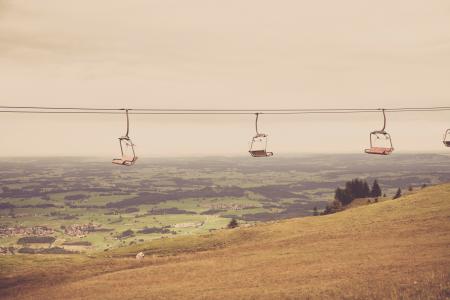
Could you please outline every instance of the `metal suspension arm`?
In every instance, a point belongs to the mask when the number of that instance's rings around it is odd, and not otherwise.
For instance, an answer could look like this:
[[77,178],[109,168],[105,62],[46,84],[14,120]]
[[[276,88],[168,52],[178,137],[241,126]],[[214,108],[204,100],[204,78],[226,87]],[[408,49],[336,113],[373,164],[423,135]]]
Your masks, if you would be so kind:
[[129,136],[128,137],[129,131],[129,115],[128,113],[129,109],[125,109],[126,113],[127,123],[127,130],[125,136],[126,137],[128,138]]
[[444,142],[447,141],[447,137],[450,133],[450,129],[447,129],[444,134],[443,140]]
[[258,128],[258,123],[259,113],[255,113],[256,117],[255,123],[256,133],[258,135],[259,135]]
[[384,132],[385,131],[386,123],[386,118],[385,109],[382,109],[383,117],[384,118],[383,127],[381,130],[381,132]]

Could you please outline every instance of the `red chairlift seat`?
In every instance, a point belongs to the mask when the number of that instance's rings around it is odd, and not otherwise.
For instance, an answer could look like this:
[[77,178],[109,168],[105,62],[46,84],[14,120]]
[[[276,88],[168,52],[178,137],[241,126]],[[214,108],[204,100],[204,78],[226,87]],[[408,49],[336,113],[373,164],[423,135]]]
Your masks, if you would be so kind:
[[[385,111],[386,110],[382,109],[384,120],[383,128],[380,130],[374,131],[369,134],[370,146],[370,148],[366,149],[365,148],[365,153],[369,154],[382,155],[387,155],[391,154],[394,150],[390,134],[385,131],[386,123],[386,118]],[[376,145],[375,141],[381,140],[383,137],[388,146],[384,146]]]
[[[370,148],[366,149],[365,148],[365,153],[370,154],[383,155],[387,155],[391,154],[394,150],[394,149],[392,145],[392,141],[390,136],[388,132],[382,131],[375,131],[370,133]],[[385,138],[385,139],[389,144],[391,146],[385,147],[387,146],[381,147],[383,146],[375,146],[374,138],[377,140],[381,139],[380,135]]]
[[365,153],[371,154],[388,155],[392,153],[394,149],[393,148],[379,147],[372,147],[368,149],[365,149]]
[[249,153],[250,153],[252,157],[266,157],[273,156],[273,152],[268,152],[264,150],[256,150],[252,151],[249,151]]

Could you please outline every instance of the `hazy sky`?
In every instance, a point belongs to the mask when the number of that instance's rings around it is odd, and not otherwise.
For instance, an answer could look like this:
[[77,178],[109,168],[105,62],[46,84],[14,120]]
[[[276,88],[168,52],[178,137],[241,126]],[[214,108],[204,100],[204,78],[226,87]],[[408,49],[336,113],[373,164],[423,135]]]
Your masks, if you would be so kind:
[[[241,109],[431,106],[450,106],[450,0],[346,0],[336,1],[192,0],[188,1],[114,0],[9,0],[0,0],[0,105],[22,105],[173,108],[226,108]],[[1,114],[0,122],[3,129],[0,155],[88,155],[115,156],[118,151],[116,138],[124,133],[124,119],[119,116],[85,116],[9,115]],[[246,154],[248,141],[254,133],[252,116],[181,117],[177,116],[137,116],[132,118],[131,136],[136,141],[139,156]],[[262,116],[260,129],[270,135],[270,149],[277,153],[320,152],[360,152],[367,144],[369,131],[381,127],[381,115],[368,114],[357,116]],[[445,151],[440,141],[445,128],[450,127],[450,112],[412,114],[389,114],[387,130],[391,133],[397,152],[426,151]]]

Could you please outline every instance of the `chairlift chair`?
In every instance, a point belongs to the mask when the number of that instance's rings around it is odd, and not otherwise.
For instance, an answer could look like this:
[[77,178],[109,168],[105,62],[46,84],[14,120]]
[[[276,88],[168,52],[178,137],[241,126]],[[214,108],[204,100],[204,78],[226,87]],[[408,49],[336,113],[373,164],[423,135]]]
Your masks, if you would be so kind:
[[128,109],[125,109],[126,113],[127,123],[127,130],[125,135],[121,137],[119,137],[119,141],[121,152],[121,158],[116,158],[112,160],[112,163],[115,164],[119,165],[128,166],[134,165],[137,159],[135,152],[134,146],[135,146],[129,136],[128,137],[129,131],[129,118]]
[[[391,137],[389,133],[385,131],[386,123],[386,118],[385,111],[383,108],[382,110],[384,121],[383,127],[381,130],[377,130],[370,133],[369,137],[370,141],[370,147],[369,149],[365,149],[365,153],[370,154],[383,155],[387,155],[391,154],[394,150]],[[384,145],[379,145],[380,143],[379,141],[384,139]]]
[[443,140],[443,144],[447,147],[450,147],[450,129],[447,129],[444,134]]
[[249,152],[252,157],[268,157],[273,156],[273,152],[268,152],[267,149],[267,139],[268,135],[263,133],[259,133],[258,130],[258,123],[259,113],[256,113],[256,119],[255,124],[256,130],[256,134],[252,139]]

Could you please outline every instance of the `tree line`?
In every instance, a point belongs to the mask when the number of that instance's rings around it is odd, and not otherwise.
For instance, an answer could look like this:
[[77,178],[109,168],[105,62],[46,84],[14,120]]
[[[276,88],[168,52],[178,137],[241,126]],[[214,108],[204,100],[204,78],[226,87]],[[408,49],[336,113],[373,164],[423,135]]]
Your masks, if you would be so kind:
[[[370,189],[369,185],[366,180],[356,178],[352,180],[345,183],[345,188],[338,187],[335,191],[335,199],[332,203],[327,205],[324,211],[321,213],[322,215],[331,214],[342,210],[344,206],[350,204],[354,199],[361,198],[373,197],[376,199],[382,195],[382,191],[376,179],[373,182]],[[317,209],[313,213],[313,215],[318,215]]]
[[343,206],[350,204],[354,199],[361,198],[374,197],[374,198],[382,196],[382,191],[377,181],[378,180],[374,180],[371,189],[366,181],[357,178],[350,181],[346,182],[344,190],[339,187],[335,190],[335,200],[339,201]]
[[[362,180],[357,178],[352,180],[345,183],[345,187],[343,188],[338,187],[335,191],[335,199],[332,203],[328,204],[323,212],[319,212],[318,208],[314,206],[313,212],[313,216],[331,214],[343,210],[344,206],[348,205],[355,199],[359,198],[374,198],[374,202],[378,202],[378,197],[386,197],[386,194],[383,194],[379,184],[375,178],[370,188],[366,180]],[[392,199],[399,199],[402,195],[402,191],[399,187]],[[411,184],[408,188],[409,192],[413,191],[413,187]],[[422,189],[427,187],[427,184],[423,183],[421,187]],[[367,203],[371,203],[371,200],[369,199]]]

